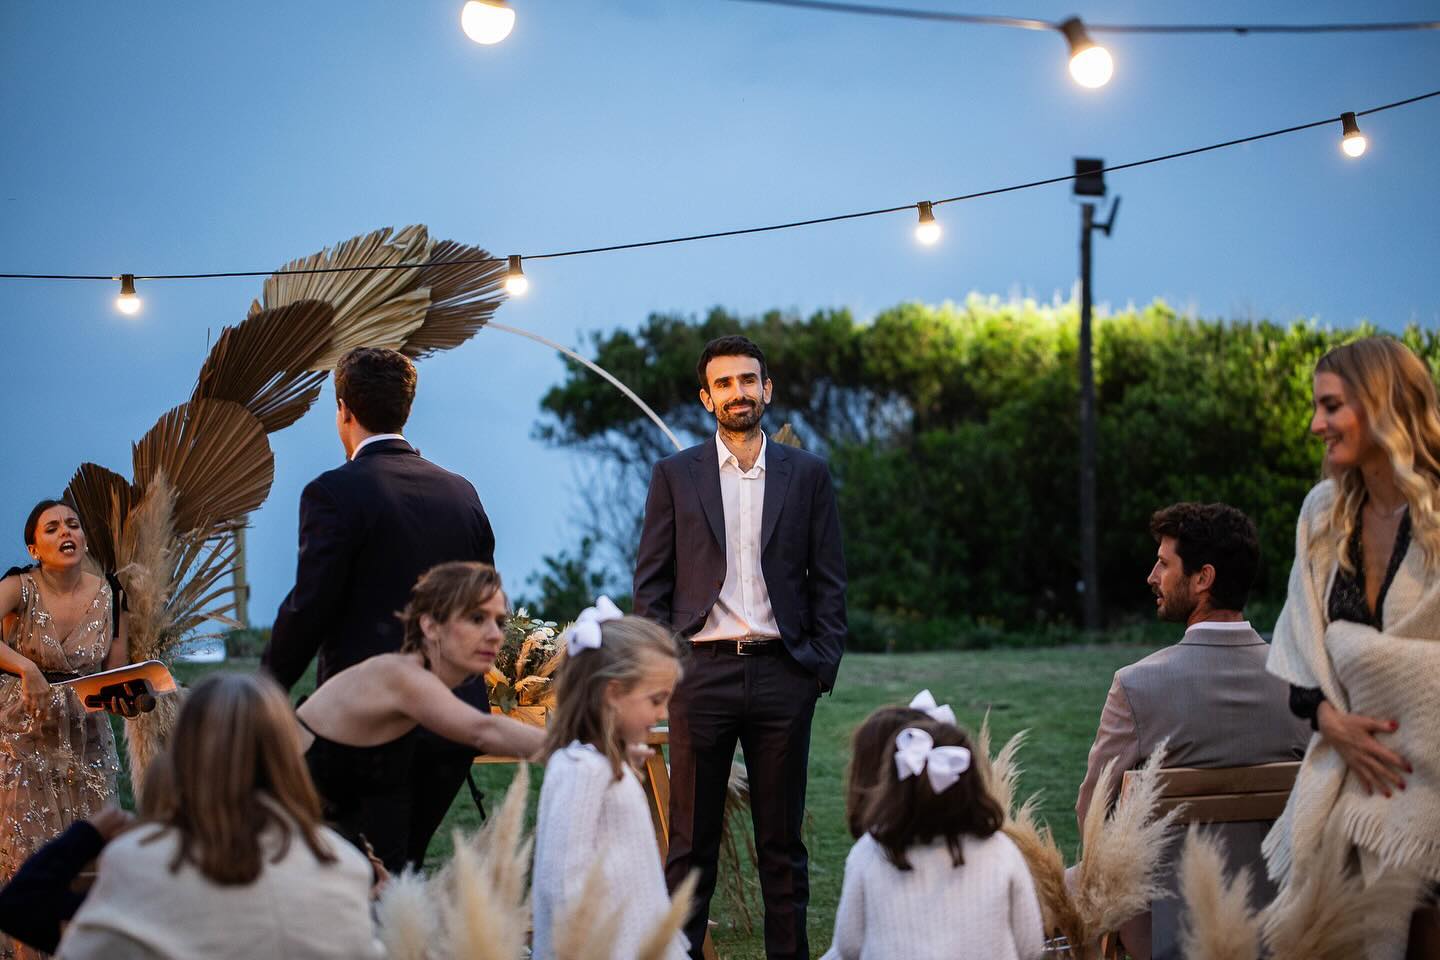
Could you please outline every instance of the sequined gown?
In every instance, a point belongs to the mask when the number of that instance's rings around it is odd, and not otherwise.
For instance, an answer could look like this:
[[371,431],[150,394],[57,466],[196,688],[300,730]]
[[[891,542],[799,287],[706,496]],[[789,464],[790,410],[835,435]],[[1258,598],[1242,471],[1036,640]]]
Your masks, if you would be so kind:
[[[75,820],[90,816],[117,799],[118,757],[107,713],[87,713],[72,689],[52,686],[48,710],[36,721],[23,706],[19,677],[0,673],[0,883],[7,882],[26,859]],[[87,675],[101,670],[112,638],[110,587],[103,583],[80,622],[66,638],[56,637],[54,623],[30,574],[20,574],[21,604],[13,623],[6,626],[3,641],[45,670]],[[46,956],[0,935],[0,960],[22,960]]]

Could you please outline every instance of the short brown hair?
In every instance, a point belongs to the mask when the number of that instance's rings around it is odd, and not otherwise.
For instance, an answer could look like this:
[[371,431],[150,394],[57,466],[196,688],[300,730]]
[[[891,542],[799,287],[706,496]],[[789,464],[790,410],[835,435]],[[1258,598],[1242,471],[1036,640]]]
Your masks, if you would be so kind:
[[625,744],[621,743],[612,712],[606,708],[605,695],[609,681],[618,681],[627,692],[643,677],[647,653],[680,659],[680,648],[671,631],[650,620],[634,615],[602,623],[600,647],[584,650],[573,656],[566,654],[557,671],[555,685],[556,710],[548,722],[544,754],[545,758],[576,740],[593,746],[610,761],[615,779],[621,779],[625,762]]
[[935,793],[926,775],[914,776],[901,780],[895,767],[895,737],[891,739],[883,758],[878,782],[864,815],[868,830],[896,868],[903,871],[912,869],[905,852],[912,846],[929,843],[941,838],[945,840],[955,866],[963,865],[962,836],[969,835],[983,839],[997,832],[1003,824],[1003,813],[986,788],[974,750],[966,733],[954,725],[928,719],[905,726],[921,730],[930,735],[935,746],[957,746],[972,750],[972,763],[944,793]]
[[1240,510],[1222,503],[1199,504],[1186,502],[1172,505],[1155,512],[1150,520],[1150,532],[1158,543],[1163,536],[1175,539],[1184,575],[1193,575],[1208,563],[1216,572],[1210,592],[1212,606],[1225,610],[1243,610],[1259,569],[1260,551],[1255,524]]
[[337,364],[334,374],[337,403],[342,401],[366,430],[376,433],[399,433],[408,419],[416,391],[417,376],[413,361],[397,351],[383,348],[360,347],[348,351]]
[[758,360],[760,368],[760,378],[762,385],[768,378],[768,368],[764,353],[759,346],[747,337],[740,335],[730,335],[711,340],[706,345],[697,363],[696,372],[700,387],[708,392],[710,387],[706,373],[709,362],[718,356],[747,356]]
[[422,616],[428,615],[438,623],[448,622],[458,616],[464,616],[475,612],[503,588],[499,572],[491,565],[469,561],[453,561],[434,566],[421,575],[412,589],[405,609],[397,615],[404,626],[400,653],[424,652],[424,636],[420,621]]
[[175,873],[187,861],[217,885],[230,886],[254,883],[264,867],[261,834],[274,827],[282,838],[271,862],[283,860],[296,834],[322,864],[337,859],[320,834],[322,822],[321,802],[301,753],[299,728],[288,698],[276,682],[261,674],[221,673],[206,677],[189,692],[164,751],[150,767],[141,799],[141,814],[146,821],[177,831],[177,853],[168,868]]
[[928,715],[911,707],[883,706],[871,713],[853,733],[850,760],[846,778],[845,814],[852,837],[858,839],[866,833],[868,825],[864,820],[867,805],[880,777],[888,748],[893,751],[895,737],[902,728],[927,721]]

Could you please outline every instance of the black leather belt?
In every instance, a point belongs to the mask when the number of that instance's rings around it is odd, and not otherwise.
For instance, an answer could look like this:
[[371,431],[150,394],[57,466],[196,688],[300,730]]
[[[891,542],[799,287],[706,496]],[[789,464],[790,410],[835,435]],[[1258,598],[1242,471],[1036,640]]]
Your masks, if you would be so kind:
[[718,654],[722,653],[741,656],[770,655],[780,653],[781,641],[775,638],[758,638],[756,639],[738,639],[690,642],[693,650],[699,652],[709,651]]

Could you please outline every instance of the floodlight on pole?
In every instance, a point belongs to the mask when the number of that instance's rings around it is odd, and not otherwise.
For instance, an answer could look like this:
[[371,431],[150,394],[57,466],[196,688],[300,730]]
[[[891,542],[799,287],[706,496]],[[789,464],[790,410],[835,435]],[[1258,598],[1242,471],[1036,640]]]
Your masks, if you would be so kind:
[[1059,24],[1059,28],[1066,39],[1070,50],[1069,71],[1076,83],[1087,88],[1097,88],[1109,83],[1114,69],[1113,59],[1107,49],[1097,44],[1091,39],[1079,17],[1072,17]]

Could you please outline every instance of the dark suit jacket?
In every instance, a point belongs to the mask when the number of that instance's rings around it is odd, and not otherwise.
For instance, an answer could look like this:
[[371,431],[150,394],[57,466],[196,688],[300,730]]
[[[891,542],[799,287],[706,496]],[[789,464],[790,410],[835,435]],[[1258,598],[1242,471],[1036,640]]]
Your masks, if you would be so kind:
[[490,522],[470,482],[423,459],[403,440],[383,440],[365,446],[353,460],[316,478],[302,491],[296,584],[278,611],[262,663],[288,690],[303,674],[311,659],[319,652],[318,682],[373,655],[398,650],[403,635],[398,618],[419,575],[438,563],[460,560],[493,563],[494,538]]
[[[773,441],[768,443],[761,537],[761,569],[785,647],[796,662],[816,675],[823,689],[833,687],[847,632],[845,596],[846,574],[834,491],[826,461],[803,450]],[[716,443],[714,438],[658,462],[652,473],[634,579],[634,610],[688,636],[700,630],[719,595],[726,573],[725,527]]]

